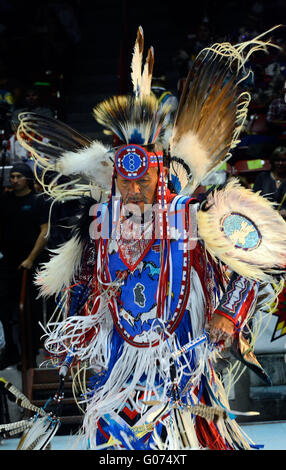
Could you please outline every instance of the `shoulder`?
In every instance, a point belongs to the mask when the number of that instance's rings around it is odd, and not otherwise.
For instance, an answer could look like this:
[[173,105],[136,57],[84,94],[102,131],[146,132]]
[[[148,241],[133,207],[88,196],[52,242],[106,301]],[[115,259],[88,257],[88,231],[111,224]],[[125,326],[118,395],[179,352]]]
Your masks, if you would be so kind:
[[10,191],[7,191],[3,192],[3,193],[0,199],[1,203],[3,200],[3,202],[10,201],[15,199],[15,195],[14,192],[9,190]]
[[257,181],[269,179],[272,179],[271,172],[269,171],[264,171],[260,173],[259,173],[256,179]]
[[[169,217],[176,214],[180,213],[180,218],[183,216],[189,219],[190,216],[195,216],[200,204],[197,198],[175,194],[171,194],[168,203],[168,207]],[[177,214],[175,217],[177,218]]]
[[42,193],[32,193],[32,197],[36,204],[40,206],[48,206],[51,204],[51,200],[49,196],[46,195],[48,194]]

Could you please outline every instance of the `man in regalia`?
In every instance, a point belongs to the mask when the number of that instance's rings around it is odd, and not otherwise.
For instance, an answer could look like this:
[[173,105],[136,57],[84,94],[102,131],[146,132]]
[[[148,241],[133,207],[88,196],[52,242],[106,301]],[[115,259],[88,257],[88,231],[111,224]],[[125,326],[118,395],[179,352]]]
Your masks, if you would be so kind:
[[[251,47],[246,56],[258,48],[266,49],[260,37],[241,45],[219,44],[202,51],[186,82],[167,147],[164,122],[168,109],[158,111],[158,101],[150,94],[153,68],[153,48],[149,49],[142,74],[143,32],[139,27],[132,60],[133,95],[111,97],[94,108],[95,119],[117,136],[118,147],[109,149],[99,142],[90,142],[64,125],[31,115],[22,116],[18,135],[36,128],[42,136],[47,128],[51,142],[53,127],[56,145],[45,147],[46,160],[37,156],[43,145],[38,142],[30,148],[42,165],[66,175],[83,175],[101,192],[100,198],[92,199],[73,236],[39,272],[36,281],[43,295],[54,295],[60,299],[60,315],[46,326],[46,347],[59,363],[77,364],[90,372],[81,401],[85,409],[83,426],[91,449],[113,448],[140,449],[250,449],[253,445],[236,423],[234,413],[230,410],[226,393],[214,366],[220,351],[231,343],[234,354],[267,381],[267,376],[254,357],[248,339],[248,323],[257,302],[260,282],[267,282],[284,272],[286,235],[285,222],[266,200],[232,180],[221,189],[210,192],[202,202],[192,197],[200,182],[230,156],[229,152],[237,143],[245,118],[250,97],[240,89],[245,63],[244,50]],[[68,140],[71,144],[67,150],[63,147]]]

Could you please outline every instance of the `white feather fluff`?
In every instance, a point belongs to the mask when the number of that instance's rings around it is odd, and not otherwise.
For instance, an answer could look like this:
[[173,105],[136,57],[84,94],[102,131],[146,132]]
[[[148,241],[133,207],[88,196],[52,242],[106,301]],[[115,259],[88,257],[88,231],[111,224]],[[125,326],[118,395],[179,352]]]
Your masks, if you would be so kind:
[[106,147],[100,141],[94,141],[91,146],[75,152],[68,151],[64,153],[57,163],[56,170],[60,173],[67,176],[72,175],[81,175],[85,177],[90,181],[106,190],[110,190],[113,170],[113,162],[111,158],[110,148]]
[[[176,156],[180,156],[186,163],[189,167],[193,176],[192,183],[192,188],[195,189],[199,183],[203,178],[206,172],[206,167],[212,163],[209,160],[209,155],[206,149],[204,149],[197,135],[192,131],[190,131],[183,135],[181,139],[175,143],[172,138],[170,145],[172,149],[172,154]],[[187,190],[191,191],[189,185]]]
[[77,237],[72,237],[69,241],[52,251],[54,255],[47,263],[43,263],[41,268],[36,275],[35,283],[40,289],[40,294],[45,297],[59,294],[61,290],[70,286],[79,267],[82,253],[82,245]]

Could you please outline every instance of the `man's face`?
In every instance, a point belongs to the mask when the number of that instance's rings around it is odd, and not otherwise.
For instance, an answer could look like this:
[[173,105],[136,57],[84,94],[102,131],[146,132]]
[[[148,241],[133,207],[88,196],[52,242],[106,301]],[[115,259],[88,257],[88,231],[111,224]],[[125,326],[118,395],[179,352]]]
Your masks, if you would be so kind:
[[278,157],[277,158],[274,163],[275,169],[278,176],[285,177],[286,175],[286,153],[284,154],[282,154]]
[[24,189],[28,188],[28,182],[26,177],[20,173],[18,172],[12,172],[10,175],[10,179],[11,185],[14,191],[20,191]]
[[143,214],[144,210],[144,206],[147,204],[149,205],[154,203],[157,189],[158,179],[158,167],[151,167],[143,177],[136,180],[128,180],[117,173],[117,187],[121,195],[122,199],[124,205],[130,204],[134,204],[138,206]]

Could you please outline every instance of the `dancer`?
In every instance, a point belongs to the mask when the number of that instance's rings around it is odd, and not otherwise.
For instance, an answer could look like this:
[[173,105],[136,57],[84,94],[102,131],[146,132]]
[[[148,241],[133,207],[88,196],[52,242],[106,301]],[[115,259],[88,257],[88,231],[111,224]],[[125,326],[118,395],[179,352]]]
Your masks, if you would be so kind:
[[[111,97],[94,108],[95,118],[121,142],[118,148],[109,148],[100,142],[91,142],[62,123],[28,113],[20,116],[19,136],[34,154],[37,164],[46,170],[52,169],[69,176],[83,175],[92,186],[75,185],[73,194],[87,199],[88,207],[70,239],[37,274],[36,282],[44,296],[57,296],[59,309],[46,328],[46,347],[62,371],[76,364],[85,371],[84,390],[80,402],[85,411],[83,427],[90,449],[250,449],[255,446],[241,430],[229,405],[224,387],[215,369],[215,362],[221,350],[230,344],[235,355],[267,381],[268,377],[253,355],[247,337],[249,320],[255,308],[260,282],[276,281],[285,271],[286,224],[268,201],[231,179],[222,189],[210,192],[202,202],[191,196],[202,180],[229,158],[231,149],[237,145],[250,98],[242,89],[246,59],[256,50],[264,50],[272,43],[262,41],[262,35],[248,42],[234,46],[227,43],[217,44],[202,51],[189,74],[168,142],[168,149],[161,144],[166,141],[164,122],[168,109],[158,111],[158,101],[150,94],[154,55],[151,47],[143,64],[143,30],[139,27],[131,65],[133,95]],[[56,198],[64,197],[65,189],[55,185],[46,189]],[[43,144],[36,135],[47,135],[50,144]],[[33,130],[33,145],[24,139]]]

